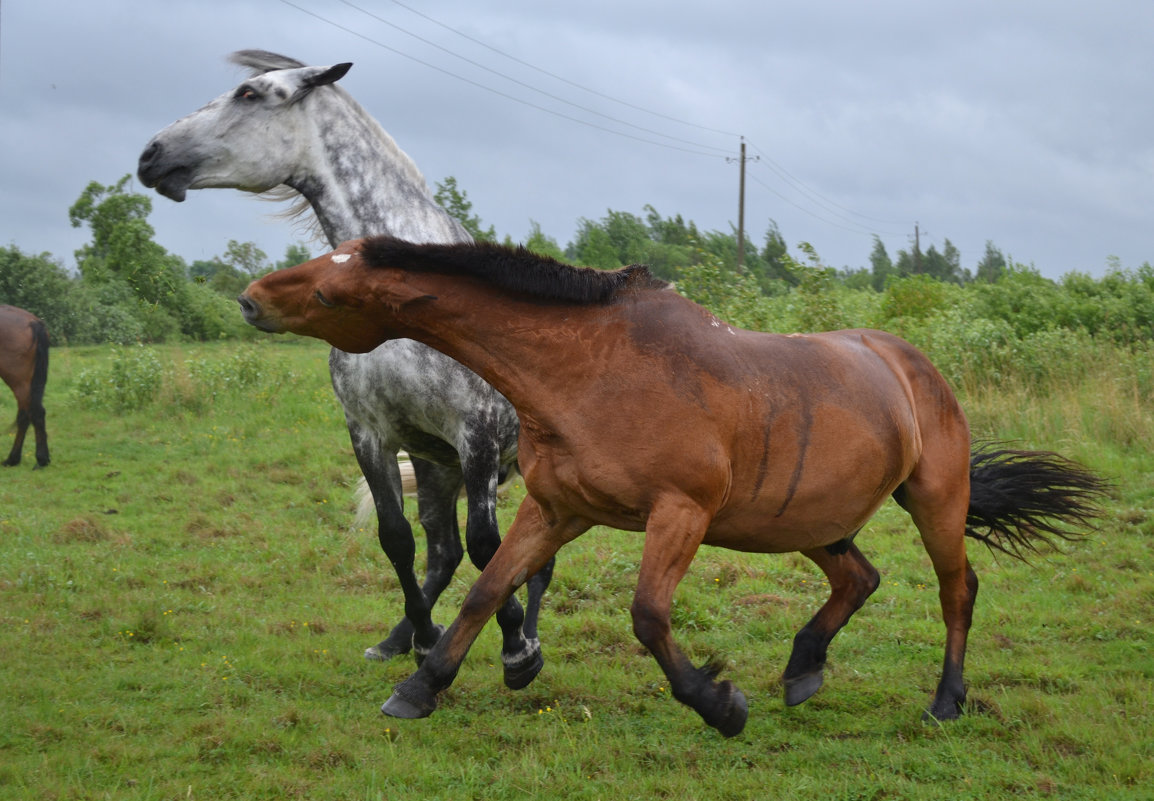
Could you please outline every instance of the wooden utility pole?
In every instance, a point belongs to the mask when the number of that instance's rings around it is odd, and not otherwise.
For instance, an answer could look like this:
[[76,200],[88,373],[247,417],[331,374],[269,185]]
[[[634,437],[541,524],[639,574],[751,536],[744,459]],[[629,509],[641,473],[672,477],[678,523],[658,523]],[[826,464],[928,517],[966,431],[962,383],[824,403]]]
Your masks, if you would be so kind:
[[[741,139],[739,163],[739,203],[736,270],[740,273],[743,269],[744,255],[744,209],[745,187],[745,167],[747,160],[756,161],[761,157],[747,159],[746,152],[746,144],[742,135]],[[729,163],[734,160],[726,158]]]
[[922,271],[920,243],[920,228],[918,223],[915,223],[914,263],[914,272],[919,275]]

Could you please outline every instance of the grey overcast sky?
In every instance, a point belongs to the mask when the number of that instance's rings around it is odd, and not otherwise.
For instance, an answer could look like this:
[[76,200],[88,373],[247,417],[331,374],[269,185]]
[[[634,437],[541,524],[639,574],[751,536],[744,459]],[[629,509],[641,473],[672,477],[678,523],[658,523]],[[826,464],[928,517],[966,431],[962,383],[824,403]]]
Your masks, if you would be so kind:
[[[225,60],[233,50],[262,47],[317,65],[354,62],[342,83],[416,161],[430,185],[454,175],[484,223],[521,242],[534,222],[563,246],[574,238],[580,218],[599,219],[610,209],[644,216],[647,203],[664,216],[681,215],[703,229],[729,231],[737,222],[739,140],[748,141],[746,228],[760,247],[772,218],[793,252],[804,239],[833,267],[866,267],[876,234],[891,254],[910,247],[916,223],[925,247],[951,241],[972,270],[990,240],[1008,256],[1055,278],[1074,270],[1101,276],[1112,262],[1131,269],[1154,259],[1154,3],[1150,0],[953,0],[640,2],[593,0],[576,3],[387,0],[0,0],[0,244],[53,254],[69,268],[88,231],[71,228],[66,212],[90,180],[110,184],[134,170],[139,152],[154,132],[239,83],[244,74]],[[200,190],[180,205],[150,192],[157,242],[191,262],[223,253],[229,239],[255,242],[274,260],[304,235],[273,215],[277,207],[232,190]]]

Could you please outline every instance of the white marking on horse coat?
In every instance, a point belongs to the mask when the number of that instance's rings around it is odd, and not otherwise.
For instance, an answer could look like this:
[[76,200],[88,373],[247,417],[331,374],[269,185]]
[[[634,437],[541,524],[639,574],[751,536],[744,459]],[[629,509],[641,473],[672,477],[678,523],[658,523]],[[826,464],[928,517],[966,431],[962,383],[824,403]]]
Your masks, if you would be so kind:
[[351,258],[351,254],[338,254],[332,256],[332,261],[338,264],[341,264],[347,261]]

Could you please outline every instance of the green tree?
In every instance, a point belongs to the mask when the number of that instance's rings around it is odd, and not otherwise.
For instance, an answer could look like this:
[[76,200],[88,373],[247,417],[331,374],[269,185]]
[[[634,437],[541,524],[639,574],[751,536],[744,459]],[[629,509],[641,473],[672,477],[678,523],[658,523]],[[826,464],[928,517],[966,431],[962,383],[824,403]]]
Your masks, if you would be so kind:
[[789,257],[787,244],[775,220],[770,219],[761,256],[766,265],[766,275],[771,279],[783,281],[790,286],[797,286],[801,277],[792,272],[795,262]]
[[872,287],[879,292],[884,290],[891,276],[896,275],[896,270],[880,237],[875,235],[873,247],[870,256],[872,279]]
[[307,261],[311,259],[311,255],[306,246],[300,243],[296,243],[288,245],[285,252],[284,258],[276,263],[275,269],[283,269],[297,265]]
[[97,283],[114,279],[126,282],[140,300],[148,304],[171,304],[181,285],[185,270],[182,260],[170,254],[153,240],[154,230],[146,219],[152,208],[151,201],[147,196],[127,191],[126,187],[131,177],[127,174],[114,185],[106,186],[91,181],[69,212],[69,218],[73,227],[90,226],[93,240],[76,252],[77,265],[85,280]]
[[493,225],[486,229],[482,227],[480,217],[472,213],[473,205],[468,199],[467,192],[459,188],[456,178],[449,175],[444,181],[437,184],[434,196],[435,201],[444,208],[447,213],[459,221],[462,225],[475,240],[497,242],[497,236]]
[[525,248],[535,253],[553,258],[560,261],[565,261],[565,253],[555,240],[542,232],[540,224],[535,221],[531,221],[531,228],[529,236],[524,244]]
[[0,304],[13,305],[24,309],[43,319],[53,331],[57,330],[61,321],[67,314],[72,281],[66,270],[46,252],[35,256],[23,254],[15,245],[0,250]]
[[583,217],[579,222],[579,227],[576,239],[566,252],[570,259],[581,265],[605,269],[616,269],[623,265],[618,256],[613,243],[607,231],[601,226]]
[[994,283],[1003,275],[1007,267],[1006,258],[992,241],[987,240],[983,257],[976,266],[977,280],[987,283]]

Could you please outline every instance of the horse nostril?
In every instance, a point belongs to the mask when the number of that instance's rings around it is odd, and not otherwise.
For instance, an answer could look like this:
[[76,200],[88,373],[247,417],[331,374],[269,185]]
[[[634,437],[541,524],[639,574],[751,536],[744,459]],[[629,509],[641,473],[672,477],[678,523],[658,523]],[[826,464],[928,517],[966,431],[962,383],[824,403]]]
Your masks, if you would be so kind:
[[149,144],[141,155],[139,161],[140,166],[144,166],[150,164],[159,154],[161,150],[160,142],[154,141]]
[[259,315],[259,306],[250,298],[246,294],[242,294],[236,299],[241,308],[242,313],[246,319],[251,319]]

